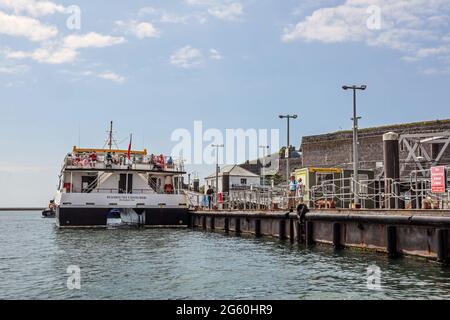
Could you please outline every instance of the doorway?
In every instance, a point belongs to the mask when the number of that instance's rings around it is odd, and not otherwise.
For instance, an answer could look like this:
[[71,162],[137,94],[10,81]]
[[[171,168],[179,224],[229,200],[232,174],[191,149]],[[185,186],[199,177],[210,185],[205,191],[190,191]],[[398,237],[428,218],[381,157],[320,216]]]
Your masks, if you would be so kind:
[[119,185],[119,193],[132,193],[133,187],[133,174],[120,174]]
[[95,176],[82,176],[82,193],[91,193],[97,186],[97,175],[93,175]]

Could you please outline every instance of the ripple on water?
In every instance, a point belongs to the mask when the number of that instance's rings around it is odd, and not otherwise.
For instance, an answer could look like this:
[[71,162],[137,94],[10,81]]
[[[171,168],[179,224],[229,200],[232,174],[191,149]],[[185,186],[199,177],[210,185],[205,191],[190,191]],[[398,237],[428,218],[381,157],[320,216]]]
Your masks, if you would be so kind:
[[[53,219],[41,219],[39,213],[0,213],[0,299],[39,299],[417,299],[450,299],[450,270],[435,264],[412,259],[389,260],[383,255],[345,250],[338,252],[329,247],[316,247],[312,249],[273,240],[238,237],[221,234],[187,230],[60,230],[55,227]],[[82,290],[69,291],[66,286],[67,277],[66,270],[69,265],[81,266]],[[372,291],[367,288],[367,267],[374,264],[382,269],[382,291]]]

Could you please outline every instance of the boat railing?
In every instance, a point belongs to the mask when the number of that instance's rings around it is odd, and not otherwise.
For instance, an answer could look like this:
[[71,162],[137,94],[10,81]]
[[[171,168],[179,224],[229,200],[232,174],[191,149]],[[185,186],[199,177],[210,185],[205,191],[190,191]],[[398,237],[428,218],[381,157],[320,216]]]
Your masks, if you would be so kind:
[[126,190],[122,190],[117,188],[95,188],[90,190],[88,189],[74,189],[70,191],[66,191],[66,193],[72,193],[81,194],[79,193],[88,194],[101,194],[99,193],[108,194],[178,194],[177,190],[173,193],[158,193],[153,190],[154,189],[136,189],[134,188],[127,193]]
[[75,162],[69,159],[66,159],[65,164],[65,168],[70,169],[96,169],[105,170],[109,169],[122,170],[143,170],[171,172],[180,172],[182,169],[175,165],[171,165],[159,166],[151,163],[139,162],[132,162],[128,164],[121,164],[109,163],[102,161],[83,161]]

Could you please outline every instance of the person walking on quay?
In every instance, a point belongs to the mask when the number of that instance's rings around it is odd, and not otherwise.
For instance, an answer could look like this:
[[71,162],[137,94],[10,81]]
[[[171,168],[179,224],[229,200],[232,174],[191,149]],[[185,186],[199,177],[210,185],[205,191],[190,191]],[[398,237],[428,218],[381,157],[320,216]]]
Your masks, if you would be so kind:
[[214,191],[211,186],[208,186],[207,192],[208,202],[208,206],[211,211],[212,206]]
[[296,176],[291,176],[290,178],[288,198],[289,199],[288,204],[289,202],[289,210],[292,212],[295,206],[295,198],[297,194],[298,183],[295,177]]

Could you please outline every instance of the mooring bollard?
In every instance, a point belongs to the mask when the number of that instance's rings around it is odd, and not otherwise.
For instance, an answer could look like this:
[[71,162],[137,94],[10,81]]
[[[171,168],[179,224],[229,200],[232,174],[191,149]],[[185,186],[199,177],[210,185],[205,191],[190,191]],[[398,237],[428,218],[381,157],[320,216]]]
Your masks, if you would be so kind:
[[255,220],[255,235],[256,237],[260,237],[262,236],[261,231],[261,220],[257,219],[259,220]]
[[311,246],[314,245],[313,232],[313,222],[311,221],[307,221],[306,224],[306,244],[307,246]]
[[286,238],[286,221],[284,220],[280,220],[279,225],[279,239],[281,240],[285,240]]
[[437,232],[437,255],[438,261],[443,263],[447,263],[448,259],[448,230],[446,229],[438,229]]
[[397,244],[397,227],[395,226],[387,226],[387,251],[389,256],[391,257],[395,257],[398,255]]
[[336,222],[334,223],[333,224],[333,244],[336,249],[340,249],[341,247],[341,224]]
[[210,217],[210,229],[213,230],[215,229],[215,217]]

